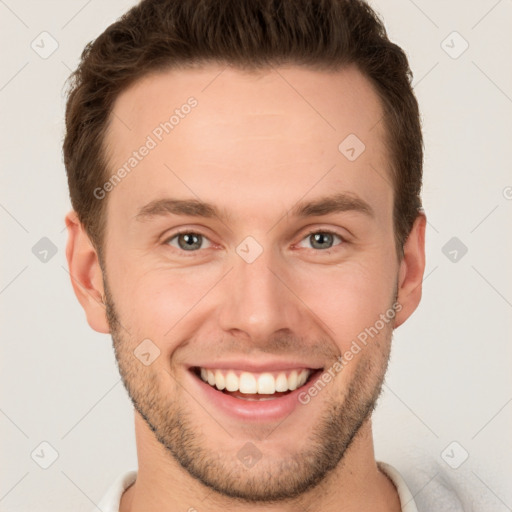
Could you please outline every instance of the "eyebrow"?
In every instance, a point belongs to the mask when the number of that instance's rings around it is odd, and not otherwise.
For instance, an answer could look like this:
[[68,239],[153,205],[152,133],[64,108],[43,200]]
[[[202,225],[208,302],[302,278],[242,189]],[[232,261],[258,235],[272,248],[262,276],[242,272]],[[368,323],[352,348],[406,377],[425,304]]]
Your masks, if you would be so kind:
[[[212,204],[195,199],[184,199],[164,198],[152,201],[141,208],[135,217],[137,221],[143,222],[159,216],[176,215],[211,218],[224,222],[229,220],[230,216],[227,211]],[[364,200],[352,194],[338,193],[310,201],[297,203],[290,211],[292,217],[303,218],[318,216],[324,216],[329,214],[345,212],[357,212],[365,215],[370,218],[375,218],[375,213],[371,206]]]

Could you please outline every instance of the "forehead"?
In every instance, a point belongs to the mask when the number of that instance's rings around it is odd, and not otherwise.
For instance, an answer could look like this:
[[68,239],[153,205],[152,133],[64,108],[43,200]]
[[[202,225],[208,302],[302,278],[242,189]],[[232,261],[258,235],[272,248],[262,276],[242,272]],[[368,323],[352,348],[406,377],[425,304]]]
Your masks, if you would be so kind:
[[[251,215],[257,211],[262,220],[266,214],[274,219],[278,211],[307,196],[312,198],[336,191],[354,193],[383,211],[391,206],[392,192],[389,176],[387,152],[384,143],[383,111],[378,97],[369,81],[354,67],[335,72],[320,72],[297,67],[281,67],[250,74],[228,67],[212,65],[197,69],[175,69],[146,76],[121,94],[115,103],[106,141],[109,170],[113,175],[124,165],[123,178],[109,194],[109,217],[119,210],[132,219],[147,202],[165,197],[197,198]],[[152,148],[141,157],[139,149],[144,146]]]

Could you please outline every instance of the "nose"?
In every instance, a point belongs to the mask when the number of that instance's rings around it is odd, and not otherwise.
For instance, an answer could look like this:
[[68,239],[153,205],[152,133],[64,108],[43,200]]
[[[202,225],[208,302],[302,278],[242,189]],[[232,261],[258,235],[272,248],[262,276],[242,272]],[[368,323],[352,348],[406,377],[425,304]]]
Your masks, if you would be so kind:
[[[270,249],[266,249],[252,262],[246,261],[236,253],[233,256],[233,267],[224,281],[222,303],[219,315],[219,327],[225,332],[234,336],[244,336],[250,339],[252,344],[268,345],[272,336],[281,331],[288,333],[300,329],[300,322],[304,321],[305,315],[301,310],[303,306],[299,298],[294,295],[290,271],[278,254]],[[295,333],[300,336],[300,331]]]

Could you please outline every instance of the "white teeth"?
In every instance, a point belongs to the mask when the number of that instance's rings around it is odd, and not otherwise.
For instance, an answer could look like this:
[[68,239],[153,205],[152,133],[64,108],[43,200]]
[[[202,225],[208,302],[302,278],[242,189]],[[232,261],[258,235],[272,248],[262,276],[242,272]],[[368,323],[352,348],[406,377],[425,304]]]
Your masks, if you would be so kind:
[[289,390],[288,389],[288,379],[287,379],[285,374],[284,373],[280,373],[275,381],[275,388],[277,392],[281,392]]
[[262,373],[258,378],[258,394],[274,394],[276,390],[275,380],[272,374],[268,373]]
[[226,387],[225,380],[224,376],[220,370],[216,370],[215,373],[215,383],[216,387],[220,390],[222,390]]
[[237,391],[239,388],[239,380],[235,373],[231,371],[229,371],[226,376],[225,381],[225,386],[227,391],[232,391],[230,392]]
[[312,371],[304,369],[300,371],[294,370],[290,371],[287,378],[286,372],[281,372],[277,374],[273,374],[269,372],[265,372],[257,375],[250,372],[242,372],[239,377],[236,372],[232,370],[212,370],[201,368],[200,371],[201,379],[219,390],[225,389],[230,392],[239,391],[244,394],[254,394],[271,395],[279,392],[292,391],[304,385]]
[[297,373],[295,370],[291,372],[289,377],[288,378],[288,387],[290,390],[294,390],[297,388],[297,384],[298,378]]
[[298,376],[298,380],[297,387],[300,387],[304,385],[308,377],[308,374],[303,371],[301,372],[300,372]]
[[246,372],[242,372],[239,379],[239,389],[240,393],[253,394],[257,393],[257,383],[255,377],[250,373]]

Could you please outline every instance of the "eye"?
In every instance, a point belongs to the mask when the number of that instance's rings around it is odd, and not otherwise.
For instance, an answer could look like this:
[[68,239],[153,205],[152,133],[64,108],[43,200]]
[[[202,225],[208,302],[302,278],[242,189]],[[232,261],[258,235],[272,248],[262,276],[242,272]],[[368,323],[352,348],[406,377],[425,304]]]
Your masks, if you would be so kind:
[[[201,234],[190,231],[182,231],[184,232],[179,232],[167,239],[164,243],[172,246],[178,249],[189,252],[194,252],[198,250],[198,249],[210,247],[211,244],[207,238]],[[209,245],[206,247],[202,247],[204,241],[207,241]],[[175,241],[177,244],[176,246]]]
[[[205,235],[191,231],[182,231],[175,234],[165,240],[164,244],[170,245],[179,250],[187,252],[197,252],[198,250],[211,247],[211,243]],[[299,245],[309,240],[310,248],[318,250],[326,250],[330,249],[334,246],[334,242],[336,238],[341,242],[336,245],[340,245],[346,241],[341,236],[334,232],[329,230],[319,230],[308,233]],[[204,243],[207,244],[205,248]]]
[[338,238],[342,243],[344,240],[341,236],[334,232],[327,230],[316,230],[318,231],[313,231],[307,234],[305,238],[300,242],[309,241],[313,249],[323,250],[330,249],[333,247],[334,238]]

